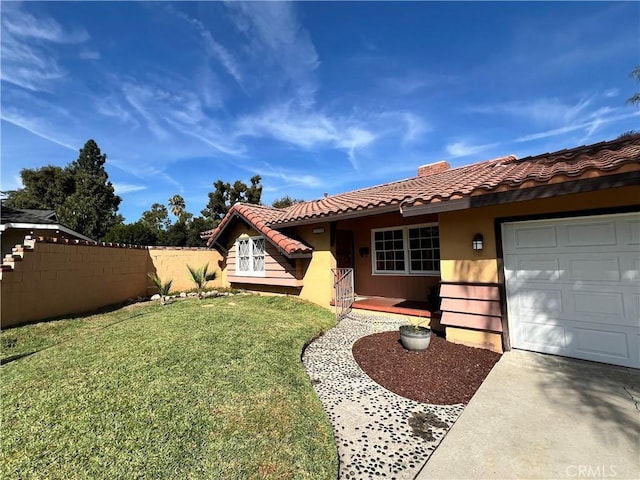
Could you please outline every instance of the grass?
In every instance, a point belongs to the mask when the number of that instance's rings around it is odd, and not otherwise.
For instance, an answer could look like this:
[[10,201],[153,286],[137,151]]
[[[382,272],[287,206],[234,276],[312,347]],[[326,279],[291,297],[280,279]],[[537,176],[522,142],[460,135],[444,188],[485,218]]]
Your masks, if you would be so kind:
[[105,314],[20,327],[0,332],[5,359],[32,353],[2,365],[1,432],[2,437],[1,478],[99,478],[212,478],[237,479],[260,478],[337,478],[337,454],[330,425],[299,359],[304,344],[335,323],[329,311],[299,301],[280,297],[241,296],[205,300],[187,299],[163,307],[156,303],[131,306]]

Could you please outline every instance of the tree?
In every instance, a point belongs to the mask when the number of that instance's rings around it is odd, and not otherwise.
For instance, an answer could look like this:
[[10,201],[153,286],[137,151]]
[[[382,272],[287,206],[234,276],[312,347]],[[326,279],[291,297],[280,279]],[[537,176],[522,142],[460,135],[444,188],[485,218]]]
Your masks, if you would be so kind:
[[233,186],[218,179],[213,185],[215,190],[209,193],[209,201],[206,207],[201,212],[203,216],[215,226],[219,223],[233,205],[238,202],[243,202],[255,204],[260,204],[262,190],[261,179],[261,175],[256,175],[250,179],[251,186],[247,186],[245,183],[238,180],[234,182]]
[[159,234],[168,228],[171,223],[168,216],[168,212],[166,207],[159,203],[154,203],[149,210],[143,212],[140,221],[151,228]]
[[187,246],[187,227],[186,222],[180,221],[171,225],[161,234],[160,239],[160,243],[165,246]]
[[107,156],[101,152],[95,141],[90,138],[79,152],[79,158],[64,168],[52,166],[46,166],[39,169],[25,169],[20,172],[24,188],[9,193],[6,204],[18,208],[54,209],[60,222],[74,230],[99,241],[112,227],[122,222],[122,217],[116,213],[122,200],[116,193],[104,167]]
[[115,226],[108,232],[104,238],[104,242],[123,243],[133,245],[143,245],[145,246],[156,245],[158,240],[158,232],[139,220],[139,221],[129,224],[120,224]]
[[74,191],[74,185],[73,178],[68,170],[57,166],[48,165],[37,169],[22,169],[20,173],[21,178],[24,188],[12,191],[6,192],[7,197],[3,204],[16,208],[47,209],[56,210]]
[[202,247],[206,246],[206,240],[200,239],[200,233],[214,228],[213,223],[203,217],[196,217],[191,220],[187,225],[187,235],[186,246],[191,247]]
[[275,208],[282,209],[287,208],[297,203],[301,203],[305,200],[291,198],[289,195],[285,195],[284,197],[277,199],[273,201],[272,206]]
[[186,220],[185,216],[191,217],[192,215],[186,211],[186,205],[185,201],[183,197],[179,195],[173,195],[168,201],[169,208],[172,214],[179,220]]
[[[640,92],[636,92],[635,94],[630,97],[627,101],[629,103],[635,105],[640,105]],[[630,76],[634,79],[640,84],[640,65],[634,68],[631,73]]]

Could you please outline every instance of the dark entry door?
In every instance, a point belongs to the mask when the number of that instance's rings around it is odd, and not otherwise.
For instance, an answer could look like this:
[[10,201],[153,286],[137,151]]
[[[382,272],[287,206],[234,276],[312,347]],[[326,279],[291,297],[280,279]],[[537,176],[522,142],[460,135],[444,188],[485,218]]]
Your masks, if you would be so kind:
[[354,237],[352,231],[336,230],[336,256],[337,268],[354,268]]

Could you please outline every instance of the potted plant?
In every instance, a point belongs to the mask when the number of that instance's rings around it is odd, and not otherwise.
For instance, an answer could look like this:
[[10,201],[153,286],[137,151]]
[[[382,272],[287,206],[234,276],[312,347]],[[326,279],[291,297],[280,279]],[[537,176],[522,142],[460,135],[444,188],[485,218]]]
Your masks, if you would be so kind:
[[411,351],[422,351],[427,349],[429,345],[431,336],[431,328],[422,325],[427,320],[420,317],[408,317],[409,325],[403,325],[399,327],[400,337],[401,342],[404,348]]

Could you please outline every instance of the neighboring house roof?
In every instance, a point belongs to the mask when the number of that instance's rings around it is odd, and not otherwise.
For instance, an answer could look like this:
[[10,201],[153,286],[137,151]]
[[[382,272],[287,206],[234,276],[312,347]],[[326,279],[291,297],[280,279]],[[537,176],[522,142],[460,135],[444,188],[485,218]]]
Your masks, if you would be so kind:
[[20,209],[10,207],[2,205],[0,208],[0,232],[11,228],[16,229],[26,229],[55,230],[60,231],[79,239],[92,242],[93,240],[59,223],[56,213],[52,210]]
[[281,210],[244,204],[234,206],[216,229],[203,233],[203,238],[209,238],[208,245],[212,245],[236,212],[244,212],[241,216],[261,232],[269,231],[272,236],[279,234],[273,229],[318,221],[324,218],[333,219],[400,211],[407,215],[412,208],[417,211],[421,206],[455,204],[455,201],[466,200],[487,194],[512,191],[533,187],[605,176],[623,172],[640,170],[640,135],[518,159],[512,155],[444,171],[443,164],[436,164],[434,169],[421,168],[425,175],[326,197],[318,200],[298,203]]
[[206,246],[212,246],[223,247],[215,244],[219,236],[234,218],[240,217],[264,236],[286,256],[290,258],[311,256],[312,248],[299,240],[290,237],[270,227],[270,224],[284,211],[274,208],[251,204],[239,203],[234,205],[223,219],[216,229],[207,232],[203,232],[203,238],[209,238]]

